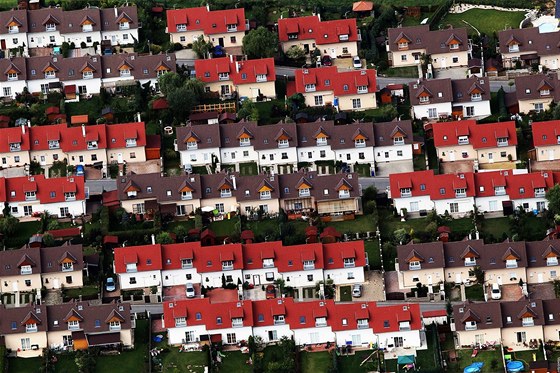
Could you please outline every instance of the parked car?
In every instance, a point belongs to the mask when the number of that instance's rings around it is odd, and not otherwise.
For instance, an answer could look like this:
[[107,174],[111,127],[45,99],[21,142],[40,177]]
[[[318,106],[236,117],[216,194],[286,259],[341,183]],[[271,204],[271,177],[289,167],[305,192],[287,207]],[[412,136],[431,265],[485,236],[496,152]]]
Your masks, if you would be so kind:
[[194,287],[192,283],[186,283],[186,294],[187,298],[194,298],[196,294],[195,295],[195,291]]
[[359,56],[354,56],[353,59],[353,67],[356,69],[361,69],[362,67],[362,62]]
[[109,277],[106,279],[105,290],[108,292],[112,292],[116,290],[116,285],[115,281],[113,277]]
[[360,284],[354,284],[352,290],[352,296],[355,297],[361,297],[362,295],[362,285]]
[[497,300],[501,299],[501,291],[500,287],[498,283],[493,283],[492,285],[491,294],[491,298],[495,300]]
[[330,56],[328,55],[326,55],[322,57],[321,61],[323,66],[332,66],[332,60]]
[[77,165],[76,168],[76,176],[84,176],[85,172],[84,171],[84,166],[82,165]]
[[275,285],[268,285],[265,290],[266,294],[266,299],[274,299],[276,296],[276,290],[274,286]]

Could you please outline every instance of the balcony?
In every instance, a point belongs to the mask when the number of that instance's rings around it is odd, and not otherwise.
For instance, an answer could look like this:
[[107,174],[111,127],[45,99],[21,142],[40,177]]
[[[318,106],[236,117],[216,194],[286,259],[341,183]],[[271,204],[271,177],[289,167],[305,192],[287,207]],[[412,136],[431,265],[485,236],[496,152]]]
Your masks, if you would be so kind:
[[32,270],[31,266],[22,266],[20,269],[20,274],[23,275],[27,275],[32,274]]
[[273,259],[263,259],[263,268],[272,268],[274,267],[274,263]]
[[192,259],[184,259],[183,261],[182,259],[181,265],[182,269],[188,269],[193,268],[193,263]]
[[75,201],[76,199],[76,194],[72,192],[68,193],[65,193],[65,201]]
[[187,145],[187,150],[197,150],[198,147],[196,142],[188,142]]
[[120,323],[111,323],[109,329],[111,331],[119,331],[121,330],[121,326]]
[[495,190],[495,195],[498,196],[502,195],[506,195],[506,192],[505,187],[497,187],[493,190]]
[[74,331],[79,330],[80,330],[80,328],[79,323],[75,323],[69,322],[68,325],[68,330]]
[[539,188],[534,190],[534,194],[535,198],[545,197],[546,191],[545,192],[544,188]]
[[92,32],[93,30],[93,26],[90,24],[86,24],[82,26],[82,32]]
[[186,319],[184,318],[179,318],[175,319],[175,327],[184,327],[188,324],[186,324]]
[[233,319],[232,322],[232,327],[235,328],[243,327],[244,326],[243,321],[242,319]]
[[327,326],[327,322],[325,318],[317,318],[315,324],[316,327],[325,327]]
[[36,332],[38,331],[37,324],[27,324],[26,327],[26,333],[31,333]]
[[10,81],[17,81],[18,79],[18,74],[8,74],[8,76],[7,80]]
[[354,268],[355,266],[355,260],[353,259],[344,259],[344,268]]
[[482,101],[482,98],[481,94],[472,94],[471,97],[471,101],[473,102]]
[[137,146],[137,142],[136,139],[126,139],[126,147],[135,147]]
[[36,200],[36,193],[34,192],[26,192],[25,195],[25,200],[28,201],[32,201]]
[[231,197],[232,195],[232,191],[229,189],[225,189],[220,191],[220,197],[223,198]]
[[278,147],[281,148],[285,148],[289,147],[289,141],[287,140],[279,140],[278,143]]
[[326,137],[320,137],[316,139],[316,145],[319,146],[324,146],[328,145],[328,142]]
[[366,320],[358,320],[357,325],[358,329],[365,329],[369,328],[369,322]]
[[10,34],[19,33],[19,27],[17,26],[10,26],[9,28],[9,32]]
[[304,270],[314,270],[315,268],[314,262],[304,262],[303,267]]
[[497,146],[500,147],[508,146],[509,144],[508,139],[506,138],[499,138],[497,141]]
[[98,143],[96,142],[88,142],[87,145],[87,149],[89,150],[93,150],[98,149]]
[[310,190],[308,189],[300,189],[299,192],[299,196],[302,197],[309,197],[310,195]]
[[227,25],[227,32],[237,32],[238,29],[236,24],[232,24],[234,25]]
[[396,145],[404,145],[405,143],[404,139],[402,138],[399,139],[395,138],[393,142],[395,146]]
[[412,196],[411,189],[401,189],[400,194],[401,198],[405,198],[410,197]]
[[47,32],[51,32],[56,31],[56,24],[47,24],[45,27],[45,31]]
[[522,322],[522,326],[534,326],[534,319],[532,318],[523,318]]
[[59,141],[57,140],[51,140],[53,141],[49,141],[49,149],[53,150],[54,149],[59,149],[60,147]]
[[288,34],[288,38],[289,40],[293,40],[298,39],[298,34],[296,33],[290,33],[292,34]]
[[181,195],[181,200],[191,200],[192,198],[192,192],[182,192]]
[[368,89],[367,86],[359,86],[357,90],[357,93],[360,94],[366,94],[368,93]]
[[232,262],[228,263],[225,263],[225,261],[222,265],[222,270],[226,271],[227,270],[233,270],[234,266],[233,268],[233,264]]
[[186,24],[180,24],[176,25],[176,28],[177,32],[185,32],[187,31],[187,27]]
[[515,45],[510,45],[508,49],[508,50],[510,53],[519,52],[519,47],[516,43]]
[[409,270],[420,270],[421,268],[421,264],[418,262],[414,263],[409,263]]
[[518,268],[518,265],[517,260],[506,260],[506,268],[510,269],[513,268]]
[[250,140],[249,138],[241,138],[240,141],[240,146],[242,147],[246,146],[250,146],[251,145]]
[[56,75],[54,71],[47,71],[49,72],[45,72],[44,77],[46,79],[52,79],[56,78]]
[[284,325],[285,323],[285,318],[282,314],[282,316],[274,316],[274,325]]
[[260,199],[262,200],[266,200],[271,199],[271,194],[268,190],[268,192],[261,192],[260,195]]
[[229,73],[220,73],[219,76],[219,81],[225,81],[229,80]]
[[456,192],[455,194],[456,198],[465,198],[467,196],[466,192],[462,191],[463,192]]
[[346,190],[340,190],[339,193],[339,198],[349,198],[350,196],[350,191]]
[[256,82],[267,82],[267,76],[265,75],[260,74],[256,76]]
[[364,140],[356,140],[355,143],[355,147],[357,148],[361,148],[366,147],[366,144]]
[[126,267],[126,273],[133,273],[137,272],[137,268],[136,264],[127,264]]
[[468,145],[469,143],[469,139],[467,138],[459,138],[458,140],[458,144],[461,145]]
[[131,75],[131,71],[129,70],[120,70],[120,77],[130,77]]
[[72,263],[64,263],[62,266],[62,272],[70,272],[74,270],[73,265]]
[[547,266],[557,266],[558,264],[558,258],[556,257],[549,257],[551,258],[547,258]]

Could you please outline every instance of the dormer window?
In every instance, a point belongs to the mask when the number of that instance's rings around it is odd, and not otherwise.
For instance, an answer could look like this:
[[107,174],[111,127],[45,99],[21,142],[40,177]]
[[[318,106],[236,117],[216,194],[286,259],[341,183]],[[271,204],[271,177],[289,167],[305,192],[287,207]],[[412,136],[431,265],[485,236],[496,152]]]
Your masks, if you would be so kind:
[[222,261],[222,270],[233,270],[233,261],[229,260],[230,261]]
[[131,190],[127,192],[127,196],[130,198],[133,198],[137,196],[137,191],[135,190]]
[[458,139],[458,144],[461,145],[465,145],[469,144],[469,140],[468,136],[459,136]]
[[399,42],[398,45],[398,49],[402,50],[403,49],[408,49],[408,42],[404,41],[405,42]]
[[236,32],[237,30],[237,24],[227,24],[227,32]]
[[466,193],[466,189],[462,188],[458,188],[460,189],[455,189],[455,192],[456,198],[465,198],[467,194]]
[[56,74],[54,70],[48,70],[50,71],[45,71],[45,74],[44,75],[45,79],[52,79],[56,77]]
[[135,138],[129,138],[125,140],[126,146],[127,147],[135,147],[137,146],[137,142]]
[[229,79],[229,73],[219,73],[218,76],[220,81],[230,80]]
[[31,333],[36,332],[38,331],[37,324],[35,323],[30,323],[26,324],[26,333]]
[[196,150],[198,148],[197,143],[197,141],[188,141],[187,144],[187,150]]
[[466,321],[465,324],[465,330],[469,331],[472,330],[477,330],[477,325],[476,321]]
[[220,197],[224,198],[233,196],[232,195],[232,193],[231,189],[221,189],[220,192]]
[[29,265],[22,265],[20,268],[20,273],[21,275],[25,275],[32,274],[32,267]]
[[508,146],[508,138],[502,137],[501,138],[497,138],[497,144],[499,147],[502,146]]
[[364,147],[366,146],[366,142],[364,138],[358,138],[354,140],[355,144],[355,147],[358,148]]
[[131,70],[126,68],[122,69],[120,69],[120,76],[123,77],[130,77],[131,75]]
[[368,92],[368,87],[366,86],[358,86],[357,89],[357,93],[360,94],[367,94]]
[[357,325],[358,329],[365,329],[369,328],[369,321],[366,319],[358,319],[357,321]]
[[342,189],[340,190],[339,191],[339,198],[349,198],[350,196],[350,191],[346,189]]
[[73,263],[71,262],[64,262],[61,267],[63,272],[68,272],[73,271]]
[[315,269],[314,260],[304,260],[303,262],[303,266],[304,270],[311,270]]
[[181,194],[181,199],[184,200],[191,200],[192,198],[192,192],[190,191],[182,191]]
[[184,317],[178,317],[176,318],[175,319],[175,327],[185,327],[186,325],[186,318]]
[[8,73],[7,76],[8,81],[13,81],[18,80],[18,74],[16,73]]
[[402,188],[401,187],[400,192],[401,197],[410,197],[412,196],[411,192],[411,188]]
[[51,32],[56,31],[56,24],[52,23],[49,23],[45,25],[45,28],[46,32]]
[[534,190],[535,196],[536,198],[540,197],[544,197],[546,193],[545,188],[541,188],[543,187],[539,188],[535,188]]
[[183,269],[192,268],[193,266],[193,260],[189,258],[185,259],[181,259],[181,265]]
[[319,146],[323,146],[328,144],[327,137],[318,137],[316,140],[316,145]]
[[410,322],[408,321],[403,321],[399,322],[399,329],[400,331],[404,331],[411,330]]
[[8,27],[9,33],[19,33],[19,26],[15,25],[12,25]]
[[305,87],[305,92],[314,92],[316,91],[316,87],[315,84],[306,84]]
[[50,140],[48,141],[49,149],[59,149],[60,147],[59,140]]
[[263,268],[269,268],[274,267],[274,259],[269,258],[267,259],[263,259]]
[[421,265],[420,261],[412,261],[410,262],[409,263],[409,270],[419,270],[421,269]]
[[299,196],[302,197],[306,197],[310,196],[310,189],[308,188],[303,188],[299,189]]
[[543,96],[551,95],[550,94],[550,90],[548,89],[541,89],[540,91],[540,95]]
[[288,35],[288,39],[296,39],[298,38],[298,34],[296,33],[289,33]]
[[558,265],[558,257],[547,257],[547,266],[554,266]]
[[186,32],[187,30],[187,25],[185,24],[177,24],[176,27],[177,32]]
[[449,49],[454,50],[459,49],[459,44],[457,43],[451,43],[453,44],[449,44]]
[[510,54],[512,52],[519,52],[519,45],[517,44],[513,44],[509,45],[509,50]]
[[351,268],[355,267],[355,258],[345,258],[343,259],[344,267],[347,268]]
[[504,186],[496,186],[494,189],[495,194],[496,196],[500,195],[504,195],[506,194],[506,190]]
[[25,200],[28,201],[36,200],[36,192],[34,191],[27,191],[29,192],[25,192]]
[[243,327],[243,319],[241,318],[232,318],[232,327]]
[[534,318],[532,317],[523,317],[522,320],[522,326],[534,326]]
[[274,324],[277,325],[281,325],[285,324],[285,315],[276,315],[272,318],[274,318]]
[[130,29],[130,25],[128,21],[123,21],[119,23],[119,29],[122,30],[126,30]]
[[424,96],[420,96],[419,98],[419,102],[422,103],[428,103],[430,101],[430,97],[425,95]]
[[471,101],[480,101],[482,100],[482,96],[481,93],[472,93],[471,96]]
[[256,77],[256,82],[266,82],[267,80],[267,75],[265,74],[257,74]]
[[110,331],[116,331],[121,330],[121,322],[119,321],[112,321],[109,323],[109,327]]
[[68,330],[79,330],[80,328],[79,321],[77,320],[71,320],[69,321],[68,322]]
[[82,71],[84,72],[82,73],[83,79],[92,79],[94,75],[93,76],[93,71],[89,71],[90,70],[86,71]]
[[128,273],[132,273],[137,272],[137,267],[136,263],[127,263],[126,266],[126,272]]
[[83,24],[82,27],[82,32],[92,32],[93,30],[93,25],[89,23],[87,24]]
[[251,145],[250,138],[248,137],[243,137],[239,139],[240,146],[249,146]]
[[90,150],[98,149],[98,142],[95,140],[91,141],[88,141],[87,144],[87,149]]
[[260,198],[261,200],[266,199],[271,199],[271,191],[267,190],[264,190],[260,192]]
[[278,147],[281,148],[289,147],[289,140],[285,139],[280,139],[282,140],[278,140]]
[[464,260],[465,266],[475,266],[476,264],[476,257],[465,257]]
[[517,260],[515,259],[509,259],[507,260],[506,261],[506,268],[517,268],[518,266]]

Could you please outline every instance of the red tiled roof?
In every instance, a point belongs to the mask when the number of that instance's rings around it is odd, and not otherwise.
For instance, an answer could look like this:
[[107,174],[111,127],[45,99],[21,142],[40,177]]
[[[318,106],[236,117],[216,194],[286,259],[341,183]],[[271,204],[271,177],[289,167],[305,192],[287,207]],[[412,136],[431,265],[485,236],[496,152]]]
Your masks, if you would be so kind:
[[108,148],[114,149],[115,148],[126,148],[126,139],[135,139],[137,147],[146,147],[146,134],[144,122],[133,122],[135,123],[114,124],[106,126]]
[[0,182],[0,201],[15,202],[25,201],[25,191],[35,191],[37,200],[44,204],[66,202],[65,194],[70,192],[75,193],[76,200],[80,201],[85,199],[84,176],[65,177],[46,179],[44,175],[37,175],[29,177],[17,177],[5,179],[0,179],[5,181]]
[[[201,244],[199,240],[195,242],[181,243],[174,244],[162,245],[162,250],[163,270],[182,269],[182,259],[194,259],[195,253],[201,250]],[[193,264],[194,267],[194,261]]]
[[[251,269],[258,269],[263,268],[263,259],[268,259],[272,258],[276,260],[280,254],[279,253],[283,250],[282,241],[275,241],[273,242],[268,242],[247,244],[243,245],[244,269],[250,270]],[[275,256],[270,257],[271,254]]]
[[45,232],[51,234],[55,239],[67,237],[73,237],[81,235],[81,231],[80,227],[69,227],[71,228],[67,228],[52,230]]
[[350,95],[356,95],[359,86],[366,86],[369,94],[376,92],[376,71],[372,69],[365,70],[343,71],[339,72],[336,66],[315,68],[305,69],[299,69],[295,71],[295,91],[302,94],[306,92],[305,88],[306,84],[315,84],[316,91],[333,91],[335,96]]
[[0,130],[0,153],[6,153],[10,152],[10,144],[15,143],[19,143],[22,151],[26,151],[30,150],[30,142],[29,127],[22,126],[20,127],[16,127],[4,128]]
[[395,174],[390,174],[390,185],[392,198],[399,198],[401,189],[406,188],[410,188],[413,196],[429,195],[432,200],[449,199],[455,198],[455,189],[466,189],[466,197],[474,197],[476,192],[475,187],[474,175],[473,172],[456,174],[446,174],[434,175],[432,170],[414,172]]
[[434,310],[430,311],[424,311],[423,310],[422,315],[424,318],[439,317],[446,317],[447,315],[447,311],[445,310]]
[[322,244],[318,243],[312,243],[314,244],[298,245],[284,247],[278,252],[276,252],[277,256],[275,259],[275,265],[281,273],[282,272],[299,271],[303,270],[303,260],[314,260],[316,269],[320,269],[324,268]]
[[[297,40],[309,40],[313,39],[317,45],[329,44],[343,42],[354,42],[358,41],[358,35],[356,19],[352,18],[321,22],[317,16],[307,16],[303,17],[278,19],[278,26],[279,42],[286,42],[290,40],[288,35],[297,33]],[[339,35],[348,35],[348,39],[343,41],[339,39]]]
[[433,124],[434,144],[437,147],[441,147],[458,145],[458,136],[468,136],[469,142],[475,149],[493,147],[498,147],[497,138],[507,138],[509,147],[517,145],[517,136],[514,122],[510,121],[506,122],[483,124],[478,124],[473,120],[463,120],[459,121]]
[[552,145],[558,145],[560,140],[560,120],[551,120],[553,121],[539,122],[533,122],[532,126],[533,139],[533,143],[535,147],[545,146]]
[[516,200],[514,199],[534,198],[534,188],[549,188],[554,186],[553,173],[549,171],[548,172],[542,171],[540,172],[535,172],[527,174],[510,175],[507,180],[506,192],[510,199]]
[[65,124],[61,124],[59,125],[37,126],[30,128],[30,134],[31,146],[32,150],[49,150],[49,141],[57,140],[62,143],[61,134],[67,128]]
[[226,57],[203,60],[195,60],[195,69],[197,78],[205,82],[220,82],[219,73],[229,73],[229,80],[236,85],[257,83],[257,75],[266,75],[266,82],[275,81],[276,77],[274,59],[270,58],[240,61],[233,61]]
[[227,33],[227,25],[237,25],[237,31],[246,32],[244,8],[210,11],[205,7],[197,7],[195,8],[190,8],[167,10],[167,18],[168,32],[173,33],[177,32],[177,25],[185,24],[188,31],[201,30],[207,35],[222,33]]
[[353,9],[351,9],[355,12],[360,12],[369,11],[373,10],[373,2],[365,1],[359,1],[353,3]]
[[349,258],[354,258],[356,268],[366,266],[365,254],[365,250],[363,241],[349,241],[347,242],[342,242],[326,244],[323,245],[324,251],[324,261],[326,270],[331,269],[344,268],[344,259]]
[[126,265],[134,263],[136,264],[138,272],[147,271],[154,271],[162,269],[162,260],[161,247],[160,243],[155,245],[147,245],[137,246],[121,247],[115,248],[114,253],[115,273],[126,273]]

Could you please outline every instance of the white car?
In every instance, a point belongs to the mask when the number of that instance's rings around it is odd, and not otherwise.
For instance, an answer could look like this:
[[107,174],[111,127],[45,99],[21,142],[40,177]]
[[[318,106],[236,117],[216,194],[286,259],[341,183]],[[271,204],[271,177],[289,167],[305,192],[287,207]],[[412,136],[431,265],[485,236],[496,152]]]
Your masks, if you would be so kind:
[[192,283],[187,283],[186,286],[186,297],[189,298],[194,298],[196,294],[195,291],[194,287]]
[[360,284],[354,284],[352,290],[352,296],[355,297],[361,297],[362,295],[362,285]]
[[362,68],[362,62],[359,56],[354,56],[353,59],[353,66],[355,69],[359,69]]
[[494,283],[492,284],[491,293],[491,297],[493,300],[497,300],[501,299],[501,291],[500,287],[498,283]]

